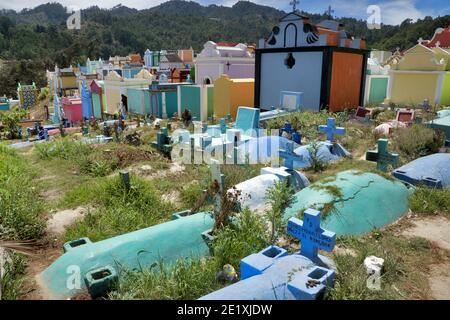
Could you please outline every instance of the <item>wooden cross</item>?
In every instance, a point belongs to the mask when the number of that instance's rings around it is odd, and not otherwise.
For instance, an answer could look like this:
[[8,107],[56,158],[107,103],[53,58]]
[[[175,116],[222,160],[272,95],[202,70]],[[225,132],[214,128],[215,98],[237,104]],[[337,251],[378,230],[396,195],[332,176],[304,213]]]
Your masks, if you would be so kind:
[[296,12],[297,10],[297,4],[301,3],[300,2],[299,0],[292,0],[290,3],[291,6],[292,4],[293,8],[293,12]]
[[388,148],[388,139],[378,139],[378,151],[371,150],[367,151],[366,156],[367,161],[377,162],[377,169],[382,171],[387,172],[389,165],[396,166],[399,162],[399,155],[394,153],[389,153]]
[[287,233],[292,236],[299,239],[301,242],[301,249],[300,254],[314,261],[317,259],[319,249],[331,252],[334,248],[336,244],[336,233],[324,229],[320,227],[320,212],[313,209],[307,209],[304,213],[303,221],[296,218],[290,218],[288,222]]

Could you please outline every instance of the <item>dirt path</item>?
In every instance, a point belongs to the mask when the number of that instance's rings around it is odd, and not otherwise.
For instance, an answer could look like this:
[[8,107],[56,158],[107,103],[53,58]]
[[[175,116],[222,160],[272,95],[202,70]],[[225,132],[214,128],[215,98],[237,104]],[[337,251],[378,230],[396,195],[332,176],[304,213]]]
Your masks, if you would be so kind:
[[[419,237],[427,239],[435,246],[450,252],[450,220],[444,217],[437,216],[433,217],[417,218],[412,220],[412,226],[402,232],[402,235],[408,237]],[[439,264],[431,266],[431,269],[428,278],[432,298],[439,300],[450,300],[450,259],[446,259]]]

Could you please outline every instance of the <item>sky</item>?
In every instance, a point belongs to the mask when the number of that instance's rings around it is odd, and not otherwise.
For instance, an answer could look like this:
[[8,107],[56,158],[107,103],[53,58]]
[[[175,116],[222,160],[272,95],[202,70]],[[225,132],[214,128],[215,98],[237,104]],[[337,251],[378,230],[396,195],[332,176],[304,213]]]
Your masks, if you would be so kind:
[[[299,9],[313,13],[324,13],[330,4],[334,11],[334,16],[354,17],[366,20],[371,15],[366,12],[369,5],[378,5],[380,9],[382,23],[396,25],[408,18],[415,20],[428,16],[441,16],[450,14],[450,0],[318,0],[300,0]],[[86,0],[19,0],[15,1],[7,0],[0,0],[0,9],[9,9],[20,10],[24,8],[32,8],[40,4],[51,2],[58,2],[66,6],[75,6],[84,8],[96,5],[102,8],[110,8],[119,4],[134,8],[141,9],[150,8],[168,0],[104,0],[100,1]],[[251,0],[251,2],[274,7],[286,11],[293,10],[289,4],[292,0]],[[237,2],[237,0],[193,0],[204,5],[216,4],[219,5],[231,6]]]

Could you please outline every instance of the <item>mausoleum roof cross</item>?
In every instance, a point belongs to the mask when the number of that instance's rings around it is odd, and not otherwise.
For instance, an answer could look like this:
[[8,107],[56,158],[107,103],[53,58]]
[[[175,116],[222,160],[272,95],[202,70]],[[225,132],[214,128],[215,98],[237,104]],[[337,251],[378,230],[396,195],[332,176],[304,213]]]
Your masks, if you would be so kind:
[[334,9],[333,11],[331,5],[329,5],[328,10],[326,12],[327,16],[328,14],[328,19],[331,20],[332,20],[332,15],[335,11]]
[[293,12],[296,12],[297,10],[297,5],[301,2],[298,0],[292,0],[290,3],[291,6],[293,6]]

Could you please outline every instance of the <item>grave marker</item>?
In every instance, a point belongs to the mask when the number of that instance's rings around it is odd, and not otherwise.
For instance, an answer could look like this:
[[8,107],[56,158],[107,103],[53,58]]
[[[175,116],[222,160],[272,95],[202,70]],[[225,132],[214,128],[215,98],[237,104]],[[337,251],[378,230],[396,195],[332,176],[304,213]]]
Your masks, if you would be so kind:
[[377,162],[377,169],[382,171],[387,172],[388,167],[389,165],[396,166],[399,162],[399,155],[394,153],[390,153],[388,150],[388,139],[378,139],[378,151],[371,150],[367,151],[366,156],[367,161]]
[[318,259],[318,250],[321,249],[330,252],[333,250],[336,243],[336,233],[320,228],[320,211],[312,209],[307,209],[304,213],[304,221],[296,218],[290,218],[288,222],[287,231],[288,234],[300,240],[301,244],[301,249],[300,254],[314,261]]
[[331,142],[335,141],[334,140],[334,135],[343,135],[346,133],[346,129],[341,127],[336,127],[334,118],[328,118],[327,121],[327,125],[320,125],[319,127],[319,131],[326,134],[327,136],[327,140]]
[[286,149],[280,149],[279,154],[280,157],[284,159],[284,166],[291,170],[294,170],[294,162],[297,161],[304,161],[303,156],[299,155],[297,155],[294,151],[294,142],[291,141],[286,144]]

